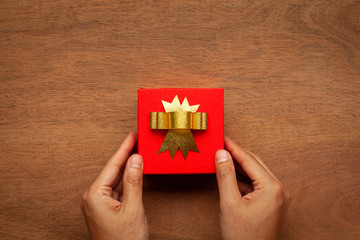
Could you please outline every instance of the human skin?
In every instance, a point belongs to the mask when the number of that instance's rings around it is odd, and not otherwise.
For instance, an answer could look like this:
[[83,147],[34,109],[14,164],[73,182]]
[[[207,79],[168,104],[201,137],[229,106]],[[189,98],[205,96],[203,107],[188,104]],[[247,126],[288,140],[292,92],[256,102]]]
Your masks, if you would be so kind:
[[[242,149],[229,138],[225,138],[225,148],[229,151],[223,150],[218,150],[215,155],[216,175],[218,183],[220,200],[220,227],[222,236],[224,240],[239,239],[277,239],[279,234],[286,211],[290,203],[291,197],[279,181],[258,156]],[[149,229],[142,200],[143,164],[142,157],[138,154],[130,155],[136,143],[136,133],[130,133],[113,156],[107,163],[94,182],[85,192],[82,199],[81,207],[92,239],[124,239],[141,240],[149,238]],[[248,176],[251,180],[251,185],[243,182],[237,182],[236,175],[236,168],[240,174]],[[234,166],[233,158],[236,164]]]
[[88,190],[86,190],[83,196],[81,207],[92,239],[108,239],[130,239],[137,240],[148,239],[149,234],[149,230],[142,199],[143,165],[142,157],[137,154],[130,156],[136,142],[136,133],[130,133],[126,138],[118,150],[114,155],[107,163],[95,181]]
[[[223,150],[218,150],[215,155],[216,169],[216,174],[218,183],[220,200],[220,227],[223,240],[241,239],[246,240],[255,239],[259,240],[264,239],[278,239],[282,224],[288,207],[291,201],[291,196],[289,192],[285,190],[281,183],[259,157],[252,153],[241,148],[229,138],[225,138],[225,148],[229,151]],[[252,185],[242,182],[237,182],[236,174],[236,167],[240,172],[250,178]],[[238,164],[235,168],[233,160]]]

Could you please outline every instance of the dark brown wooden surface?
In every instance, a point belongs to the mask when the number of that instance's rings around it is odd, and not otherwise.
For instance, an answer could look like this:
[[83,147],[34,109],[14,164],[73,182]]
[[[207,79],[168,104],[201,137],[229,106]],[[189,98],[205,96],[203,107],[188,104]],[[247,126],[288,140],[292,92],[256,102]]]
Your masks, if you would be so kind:
[[[2,0],[0,6],[0,239],[87,239],[88,235],[79,206],[82,193],[90,184],[129,131],[137,129],[137,89],[164,87],[222,87],[225,91],[225,133],[244,147],[258,154],[292,193],[293,200],[284,224],[280,239],[360,239],[360,209],[360,1],[170,1],[24,1]],[[215,175],[196,176],[149,176],[145,178],[144,201],[152,239],[219,239],[218,194]]]

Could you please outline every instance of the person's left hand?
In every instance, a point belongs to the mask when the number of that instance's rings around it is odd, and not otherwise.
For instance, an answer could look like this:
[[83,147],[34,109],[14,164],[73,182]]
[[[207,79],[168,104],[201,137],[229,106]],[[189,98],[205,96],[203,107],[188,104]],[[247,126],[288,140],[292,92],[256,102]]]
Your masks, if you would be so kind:
[[149,235],[149,230],[142,200],[142,189],[143,161],[141,155],[137,154],[132,155],[127,162],[127,160],[136,142],[136,133],[130,133],[121,145],[119,149],[107,163],[95,181],[88,190],[84,193],[81,205],[82,210],[91,235],[92,239],[148,239]]

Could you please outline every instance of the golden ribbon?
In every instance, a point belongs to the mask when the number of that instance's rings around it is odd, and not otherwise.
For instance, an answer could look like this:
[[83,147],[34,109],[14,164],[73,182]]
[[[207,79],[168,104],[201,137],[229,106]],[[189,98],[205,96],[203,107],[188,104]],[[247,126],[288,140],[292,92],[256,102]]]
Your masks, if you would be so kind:
[[207,130],[207,113],[203,112],[195,112],[197,113],[189,112],[182,112],[177,112],[151,112],[150,121],[150,129],[182,129],[203,130]]
[[171,103],[162,100],[162,102],[166,112],[150,112],[150,128],[155,129],[168,130],[164,140],[158,152],[158,154],[163,152],[169,150],[172,159],[175,155],[177,150],[179,147],[185,160],[189,151],[199,152],[195,141],[191,132],[191,130],[207,130],[207,113],[203,112],[196,112],[199,106],[199,105],[190,106],[186,98],[186,96],[181,106],[177,94]]

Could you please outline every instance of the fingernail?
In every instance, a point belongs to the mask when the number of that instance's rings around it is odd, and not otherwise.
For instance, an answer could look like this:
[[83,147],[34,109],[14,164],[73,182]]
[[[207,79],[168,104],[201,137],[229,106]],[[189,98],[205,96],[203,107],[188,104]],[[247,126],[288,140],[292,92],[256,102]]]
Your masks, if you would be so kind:
[[228,153],[224,150],[218,150],[215,155],[215,159],[216,163],[221,163],[227,161],[229,157]]
[[142,157],[139,155],[133,155],[130,159],[130,167],[135,168],[141,168],[142,164]]

